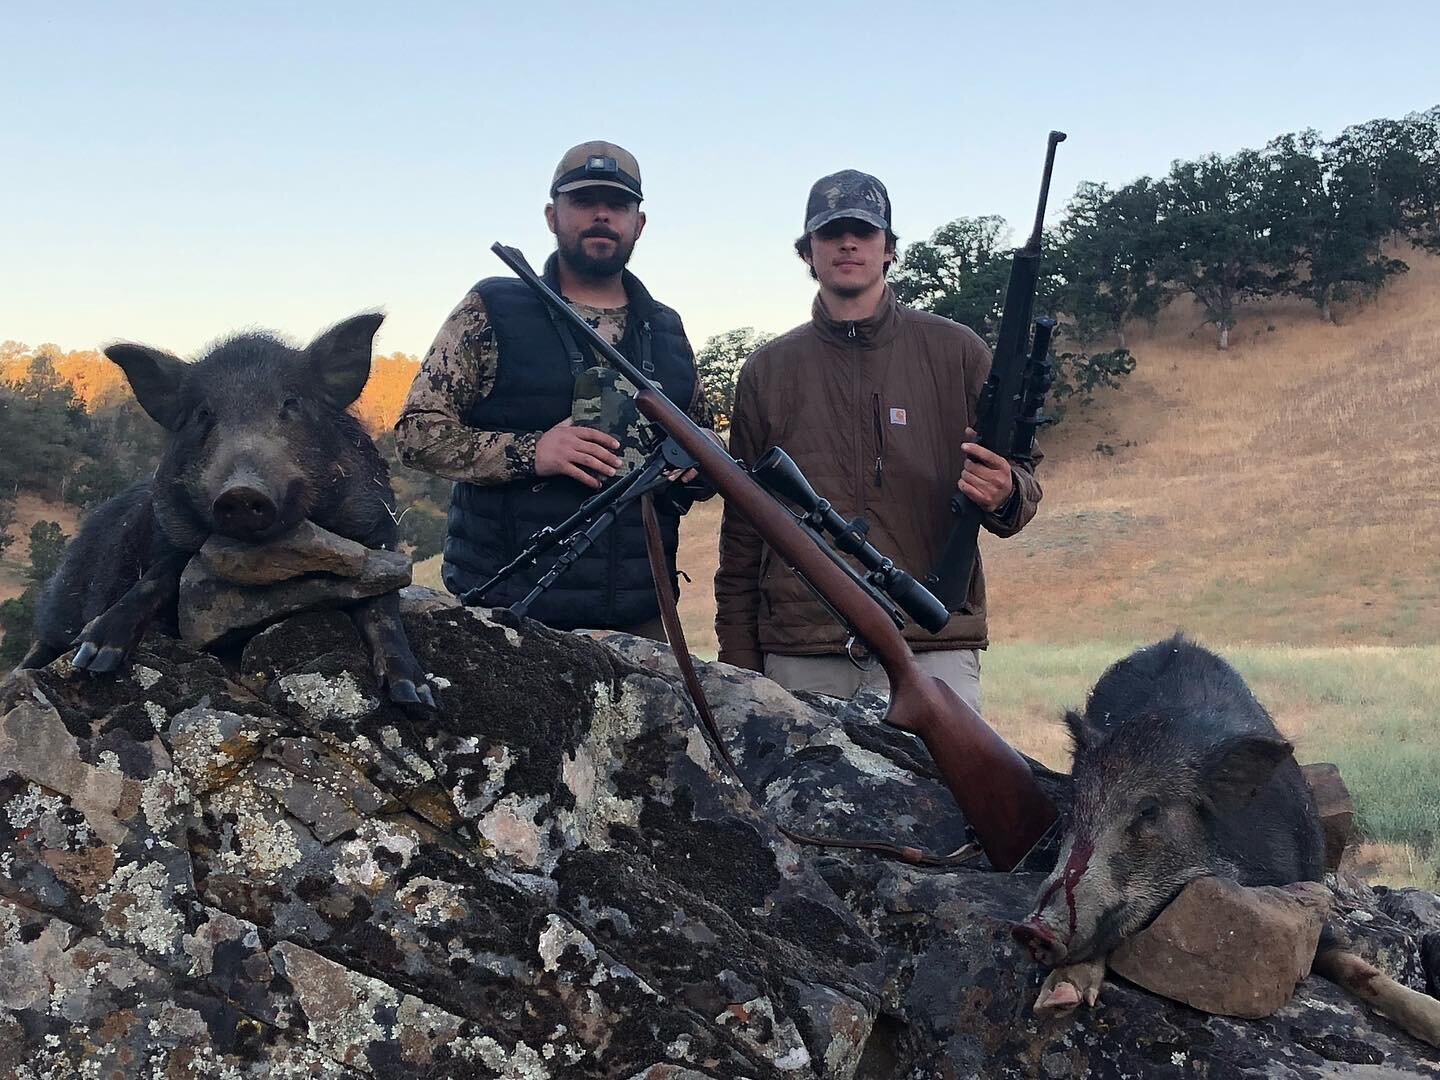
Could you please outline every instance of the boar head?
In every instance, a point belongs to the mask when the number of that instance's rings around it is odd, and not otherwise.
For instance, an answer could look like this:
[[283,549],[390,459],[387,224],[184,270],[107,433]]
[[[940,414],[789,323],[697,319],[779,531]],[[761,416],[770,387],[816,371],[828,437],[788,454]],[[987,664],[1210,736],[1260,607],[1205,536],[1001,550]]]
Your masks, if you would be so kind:
[[1073,712],[1067,715],[1074,751],[1073,808],[1054,873],[1044,882],[1031,915],[1011,931],[1037,962],[1053,966],[1105,956],[1124,939],[1147,925],[1191,880],[1211,874],[1236,876],[1217,853],[1217,835],[1227,830],[1292,749],[1284,739],[1266,733],[1232,733],[1201,746],[1186,737],[1188,726],[1164,715],[1140,714],[1103,727]]
[[318,501],[336,487],[340,440],[353,436],[359,424],[344,411],[358,398],[369,376],[373,337],[384,315],[366,314],[342,321],[299,351],[266,332],[241,334],[219,343],[192,364],[161,350],[134,344],[115,344],[104,353],[122,368],[140,405],[170,433],[153,485],[157,515],[170,537],[195,548],[211,532],[254,543],[278,536],[310,516]]

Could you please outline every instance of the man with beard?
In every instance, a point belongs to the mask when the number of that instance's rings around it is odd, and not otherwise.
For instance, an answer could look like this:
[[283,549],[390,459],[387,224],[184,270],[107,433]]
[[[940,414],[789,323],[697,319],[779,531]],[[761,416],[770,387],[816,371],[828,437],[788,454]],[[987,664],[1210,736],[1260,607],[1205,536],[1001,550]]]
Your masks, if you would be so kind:
[[[395,430],[403,463],[454,480],[442,569],[445,586],[458,596],[480,585],[519,554],[532,532],[563,520],[606,482],[643,461],[644,424],[634,403],[634,386],[598,358],[515,277],[494,277],[475,285],[446,320],[415,378]],[[710,424],[692,353],[678,314],[656,301],[626,266],[645,224],[639,166],[633,156],[613,143],[594,141],[569,149],[555,170],[544,215],[558,245],[544,266],[543,279],[703,428]],[[557,628],[621,629],[663,639],[639,506],[634,504],[530,607],[530,616]],[[524,597],[554,558],[514,575],[486,597],[486,603],[504,607]],[[664,499],[656,502],[668,562],[674,575],[680,511]]]
[[[981,392],[990,368],[990,351],[975,332],[935,315],[899,305],[884,276],[897,255],[888,192],[874,176],[847,169],[819,179],[810,191],[803,236],[794,245],[819,285],[810,322],[759,348],[746,362],[739,377],[730,436],[730,453],[753,463],[769,446],[783,446],[822,496],[847,520],[860,515],[870,521],[869,541],[901,567],[920,577],[933,566],[952,527],[949,500],[956,488],[983,510],[985,528],[1001,537],[1017,533],[1033,516],[1042,493],[1030,467],[994,454],[971,440]],[[719,659],[765,673],[788,688],[848,697],[861,688],[887,689],[883,669],[859,670],[846,655],[846,631],[765,546],[753,528],[727,507],[723,520],[716,588]],[[913,624],[904,631],[922,669],[950,685],[962,699],[979,710],[979,650],[987,645],[985,586],[978,559],[965,605],[936,636]]]

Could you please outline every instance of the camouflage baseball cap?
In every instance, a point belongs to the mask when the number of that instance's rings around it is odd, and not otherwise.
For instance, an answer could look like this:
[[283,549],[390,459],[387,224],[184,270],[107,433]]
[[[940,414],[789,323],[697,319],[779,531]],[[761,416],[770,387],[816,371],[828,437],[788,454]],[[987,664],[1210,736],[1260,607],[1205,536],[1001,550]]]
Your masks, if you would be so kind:
[[891,224],[891,203],[885,187],[876,177],[858,171],[846,169],[823,177],[812,186],[807,203],[804,233],[812,233],[833,221],[845,218],[860,220],[881,229],[889,229]]
[[643,198],[638,162],[629,152],[615,144],[603,141],[589,141],[568,149],[557,166],[552,181],[550,193],[553,198],[557,194],[594,186],[611,187],[625,191],[639,200]]

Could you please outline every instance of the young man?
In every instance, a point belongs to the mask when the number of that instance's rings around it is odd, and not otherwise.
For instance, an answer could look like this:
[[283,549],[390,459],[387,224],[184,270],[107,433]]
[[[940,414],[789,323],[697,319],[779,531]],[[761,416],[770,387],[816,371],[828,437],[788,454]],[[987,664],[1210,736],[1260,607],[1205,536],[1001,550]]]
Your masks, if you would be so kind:
[[[999,536],[1013,535],[1033,517],[1042,492],[1031,471],[970,441],[981,391],[990,369],[990,351],[975,332],[940,317],[900,306],[884,278],[896,255],[889,194],[877,178],[847,169],[818,180],[809,194],[804,231],[795,248],[820,286],[809,322],[758,349],[741,368],[731,429],[730,453],[752,464],[769,446],[780,445],[791,455],[816,489],[845,519],[863,515],[870,523],[869,541],[903,568],[921,578],[937,560],[954,520],[947,504],[956,487],[986,512],[985,527]],[[723,520],[716,586],[719,659],[763,672],[787,687],[849,697],[861,687],[887,688],[882,668],[861,672],[845,656],[846,631],[762,542],[751,526],[727,508]],[[923,669],[945,681],[966,701],[979,710],[979,650],[987,645],[985,582],[978,560],[965,607],[936,636],[911,623],[904,632]]]
[[[400,456],[407,465],[454,480],[442,572],[447,589],[458,595],[480,585],[517,555],[532,532],[565,519],[607,480],[639,463],[642,420],[633,401],[634,387],[598,358],[516,278],[494,276],[473,287],[443,324],[415,379],[395,429]],[[693,357],[680,317],[655,299],[625,267],[646,224],[638,163],[627,151],[609,142],[588,142],[568,150],[555,170],[544,215],[558,247],[545,264],[543,279],[701,425],[710,426]],[[556,628],[622,629],[663,639],[638,504],[633,506],[530,608],[531,616]],[[512,577],[486,597],[486,603],[502,607],[522,599],[553,562],[553,556]],[[673,571],[680,513],[661,499],[657,504],[668,563]]]

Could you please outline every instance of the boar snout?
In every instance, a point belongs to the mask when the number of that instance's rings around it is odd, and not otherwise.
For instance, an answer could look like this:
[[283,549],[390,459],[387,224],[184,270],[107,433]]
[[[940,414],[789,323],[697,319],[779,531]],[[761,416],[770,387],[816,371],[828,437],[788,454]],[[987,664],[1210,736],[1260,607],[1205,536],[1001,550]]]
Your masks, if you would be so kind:
[[237,483],[227,486],[213,502],[212,513],[218,528],[227,535],[240,539],[252,539],[260,536],[273,526],[278,516],[277,506],[269,494],[260,488],[247,483]]
[[1053,967],[1065,958],[1066,948],[1053,930],[1040,920],[1039,916],[1032,916],[1023,922],[1014,924],[1011,930],[1011,935],[1017,943],[1027,948],[1032,958],[1036,963]]

